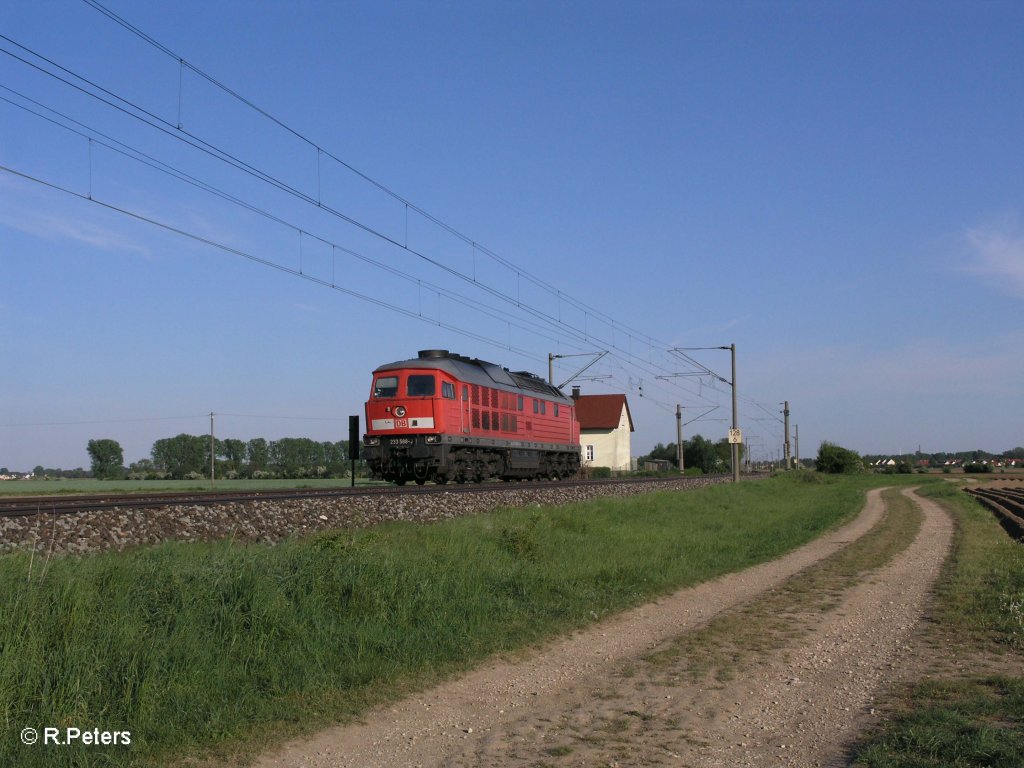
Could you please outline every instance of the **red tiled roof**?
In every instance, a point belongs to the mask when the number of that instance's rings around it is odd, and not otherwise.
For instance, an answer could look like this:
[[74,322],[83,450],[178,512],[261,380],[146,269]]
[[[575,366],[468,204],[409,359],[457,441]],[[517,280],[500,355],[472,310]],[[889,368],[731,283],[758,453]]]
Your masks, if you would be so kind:
[[634,429],[625,394],[609,394],[607,395],[581,395],[575,400],[576,410],[576,415],[582,430],[591,429],[613,429],[618,428],[623,408],[625,408],[631,433]]

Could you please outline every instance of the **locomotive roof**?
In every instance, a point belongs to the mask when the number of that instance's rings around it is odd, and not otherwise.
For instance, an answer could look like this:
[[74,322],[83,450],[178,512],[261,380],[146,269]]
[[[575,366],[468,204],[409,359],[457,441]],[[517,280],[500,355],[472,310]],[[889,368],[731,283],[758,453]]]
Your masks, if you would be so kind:
[[570,405],[574,403],[557,388],[536,375],[524,371],[514,372],[493,363],[448,352],[444,350],[426,350],[420,352],[417,358],[385,364],[375,369],[374,373],[407,368],[437,369],[446,372],[461,382],[486,386],[533,392],[555,401]]

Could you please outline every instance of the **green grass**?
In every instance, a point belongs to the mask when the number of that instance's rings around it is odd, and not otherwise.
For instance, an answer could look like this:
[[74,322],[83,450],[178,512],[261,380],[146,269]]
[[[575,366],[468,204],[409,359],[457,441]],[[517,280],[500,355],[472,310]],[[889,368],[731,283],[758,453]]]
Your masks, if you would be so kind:
[[[37,766],[159,765],[190,755],[215,759],[243,757],[287,737],[347,718],[500,653],[514,651],[668,591],[779,556],[853,516],[862,507],[864,482],[838,479],[816,484],[783,477],[759,482],[589,502],[568,507],[505,511],[426,526],[398,523],[363,531],[337,531],[277,545],[171,544],[119,553],[43,561],[22,552],[0,557],[0,765]],[[131,731],[131,747],[26,747],[17,738],[25,726]]]
[[966,768],[970,767],[1003,768],[1020,768],[1024,763],[1024,680],[1000,677],[963,680],[925,681],[914,688],[911,708],[899,715],[895,727],[889,729],[874,742],[862,748],[856,764],[877,768]]
[[[928,638],[937,669],[935,675],[898,689],[887,706],[891,713],[888,724],[868,736],[856,750],[856,765],[872,768],[976,767],[1017,768],[1024,764],[1024,657],[1024,549],[1001,529],[993,516],[960,490],[960,485],[941,483],[922,489],[922,495],[928,495],[952,511],[958,524],[954,550],[941,579]],[[959,671],[947,672],[941,666],[953,666],[944,654],[954,648]],[[991,675],[992,668],[1004,670],[1004,674]]]

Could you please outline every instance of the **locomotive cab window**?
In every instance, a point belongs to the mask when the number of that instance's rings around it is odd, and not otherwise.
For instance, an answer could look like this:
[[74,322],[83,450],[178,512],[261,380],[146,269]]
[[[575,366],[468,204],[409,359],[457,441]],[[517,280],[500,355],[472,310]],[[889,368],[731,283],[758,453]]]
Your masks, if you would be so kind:
[[373,398],[390,398],[397,396],[398,386],[398,380],[397,376],[383,376],[377,378],[374,385],[373,394]]
[[407,383],[407,395],[411,397],[423,396],[427,397],[435,395],[435,378],[431,375],[409,375]]
[[442,382],[442,397],[448,399],[455,399],[455,387],[453,383],[449,382]]

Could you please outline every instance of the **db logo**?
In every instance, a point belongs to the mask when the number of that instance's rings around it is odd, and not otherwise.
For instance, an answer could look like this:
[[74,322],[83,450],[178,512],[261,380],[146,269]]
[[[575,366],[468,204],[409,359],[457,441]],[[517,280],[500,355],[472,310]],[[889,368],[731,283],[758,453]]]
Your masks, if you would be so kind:
[[395,429],[407,429],[409,426],[409,419],[395,419]]

